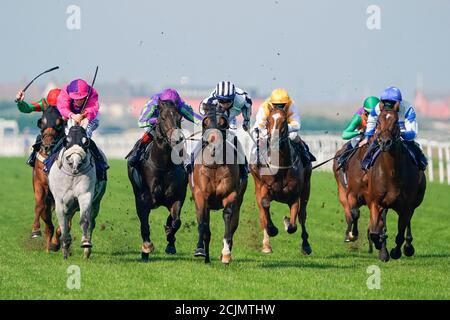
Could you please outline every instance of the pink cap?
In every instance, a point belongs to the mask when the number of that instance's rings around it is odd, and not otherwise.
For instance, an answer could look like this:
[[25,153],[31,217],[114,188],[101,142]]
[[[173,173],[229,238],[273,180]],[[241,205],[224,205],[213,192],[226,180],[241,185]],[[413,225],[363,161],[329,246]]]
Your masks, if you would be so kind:
[[76,79],[71,82],[67,87],[67,91],[71,99],[76,99],[76,100],[80,99],[84,99],[88,95],[90,86],[83,80],[81,79]]

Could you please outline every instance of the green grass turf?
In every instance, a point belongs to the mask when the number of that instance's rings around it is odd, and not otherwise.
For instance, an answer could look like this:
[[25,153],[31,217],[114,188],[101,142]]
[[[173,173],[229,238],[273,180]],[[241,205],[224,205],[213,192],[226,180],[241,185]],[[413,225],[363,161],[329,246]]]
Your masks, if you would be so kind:
[[[313,172],[312,189],[308,210],[307,226],[313,251],[311,257],[300,254],[300,232],[290,235],[283,231],[282,218],[289,213],[286,205],[272,203],[273,220],[280,230],[279,235],[271,240],[274,253],[267,255],[261,253],[262,232],[259,226],[258,213],[254,198],[254,183],[250,181],[241,210],[240,224],[234,238],[233,259],[229,266],[224,266],[218,259],[221,249],[224,226],[221,212],[212,212],[211,264],[205,265],[203,260],[192,257],[197,239],[194,204],[188,195],[182,210],[182,226],[177,235],[177,255],[171,256],[164,254],[166,244],[163,226],[168,214],[163,208],[151,212],[151,236],[156,248],[148,263],[139,262],[141,241],[139,223],[134,206],[134,197],[126,173],[126,163],[122,161],[111,161],[108,185],[93,237],[93,252],[90,261],[83,260],[80,245],[81,233],[78,214],[74,217],[72,256],[64,262],[61,252],[46,254],[43,239],[29,239],[34,213],[34,201],[31,180],[31,169],[25,165],[23,158],[1,158],[0,163],[0,196],[2,208],[0,219],[0,299],[450,299],[450,209],[449,185],[429,184],[424,202],[414,215],[412,225],[416,255],[411,258],[403,257],[399,260],[383,263],[378,260],[377,253],[367,254],[367,240],[363,237],[355,243],[344,244],[345,221],[343,211],[337,199],[335,182],[331,173]],[[381,267],[381,290],[368,290],[366,283],[369,276],[366,270],[371,264]],[[78,265],[81,271],[81,290],[69,290],[66,285],[68,277],[67,268],[71,265]],[[388,249],[393,248],[396,232],[397,215],[392,211],[388,215]],[[369,213],[364,207],[360,221],[361,235],[365,234]]]

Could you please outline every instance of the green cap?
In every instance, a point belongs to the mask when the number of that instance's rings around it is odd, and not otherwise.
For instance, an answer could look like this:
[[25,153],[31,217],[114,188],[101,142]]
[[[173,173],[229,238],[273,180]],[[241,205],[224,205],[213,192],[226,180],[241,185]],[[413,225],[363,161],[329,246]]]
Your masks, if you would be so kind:
[[379,103],[380,99],[374,96],[369,96],[371,97],[367,97],[364,102],[363,107],[367,112],[369,112],[376,107],[376,105]]

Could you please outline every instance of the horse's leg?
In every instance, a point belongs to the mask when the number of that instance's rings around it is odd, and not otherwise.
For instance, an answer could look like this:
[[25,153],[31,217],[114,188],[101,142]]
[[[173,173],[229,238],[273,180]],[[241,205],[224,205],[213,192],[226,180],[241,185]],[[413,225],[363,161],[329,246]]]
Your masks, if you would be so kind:
[[175,240],[176,241],[175,235],[181,225],[181,220],[180,218],[182,203],[180,200],[173,203],[170,209],[170,213],[166,221],[165,230],[167,237],[168,244],[165,251],[168,254],[176,254]]
[[264,231],[263,249],[262,250],[263,253],[272,253],[272,246],[271,248],[269,237],[273,237],[278,234],[278,230],[271,220],[270,213],[270,199],[268,191],[264,185],[260,187],[256,186],[256,200],[259,210],[260,225]]
[[198,232],[199,236],[196,251],[195,249],[194,256],[197,257],[205,257],[205,263],[210,263],[209,252],[209,245],[211,234],[209,225],[210,221],[210,211],[200,191],[196,191],[198,192],[194,192],[194,196],[196,207],[196,212],[198,227]]
[[54,251],[55,251],[55,249],[52,244],[52,240],[55,229],[52,220],[51,211],[52,205],[52,201],[48,196],[46,193],[45,208],[43,212],[42,219],[44,220],[45,224],[46,244],[46,248],[47,252]]
[[368,247],[369,245],[368,253],[372,253],[373,251],[373,242],[370,236],[370,230],[368,227],[367,231]]
[[55,209],[59,225],[61,231],[62,251],[64,260],[65,259],[67,259],[70,253],[69,250],[71,242],[71,237],[69,227],[69,219],[66,213],[67,211],[67,206],[59,199],[55,199]]
[[296,232],[297,228],[296,220],[299,212],[299,206],[300,208],[299,200],[295,202],[289,204],[290,210],[290,218],[285,216],[283,220],[284,226],[285,226],[285,230],[290,234],[292,234]]
[[401,248],[402,247],[405,240],[405,232],[407,228],[410,224],[410,219],[412,215],[410,210],[403,210],[399,212],[398,223],[398,232],[396,238],[396,247],[391,250],[390,254],[391,258],[395,259],[399,259],[402,255]]
[[237,228],[239,219],[239,213],[238,206],[236,202],[236,192],[234,192],[225,199],[224,204],[223,216],[225,227],[225,231],[223,241],[223,248],[221,258],[222,263],[227,264],[231,261],[231,253],[233,242],[233,235]]
[[387,262],[390,257],[386,247],[387,232],[386,221],[386,217],[388,209],[383,208],[373,201],[370,206],[370,236],[377,250],[379,250],[379,259],[382,261]]
[[344,187],[339,183],[338,184],[338,188],[339,200],[344,209],[345,216],[347,224],[347,228],[345,232],[345,235],[344,242],[350,242],[350,234],[352,229],[353,219],[351,214],[349,205],[348,204],[347,193]]
[[147,262],[149,259],[149,254],[154,251],[154,246],[150,239],[150,230],[149,221],[150,207],[149,203],[142,199],[138,193],[136,196],[136,207],[138,216],[140,221],[140,225],[141,235],[143,242],[141,249],[141,257],[142,261]]
[[302,232],[301,236],[302,238],[301,252],[305,255],[309,255],[312,253],[312,249],[308,241],[309,236],[306,229],[306,225],[307,213],[306,208],[307,204],[307,200],[306,200],[302,198],[300,201],[300,205],[299,222],[301,224]]
[[311,171],[305,171],[304,183],[301,190],[300,199],[300,204],[299,221],[301,225],[302,231],[301,235],[302,239],[301,252],[305,255],[309,255],[312,253],[312,249],[308,241],[309,236],[306,229],[307,209],[307,205],[309,200],[310,194],[310,183]]
[[358,201],[356,197],[353,193],[350,192],[347,197],[348,201],[348,208],[349,212],[347,213],[346,211],[346,215],[348,227],[348,232],[346,236],[346,241],[351,241],[353,242],[357,240],[359,235],[358,227],[357,227],[359,216],[360,218],[360,213]]
[[42,234],[40,228],[40,218],[44,215],[45,207],[46,193],[44,189],[40,184],[37,177],[33,177],[33,181],[35,198],[35,215],[33,224],[32,229],[31,238],[36,238],[42,236]]
[[411,227],[411,221],[410,221],[407,226],[406,241],[406,243],[403,248],[405,256],[410,257],[414,255],[415,251],[415,250],[412,244],[413,239]]

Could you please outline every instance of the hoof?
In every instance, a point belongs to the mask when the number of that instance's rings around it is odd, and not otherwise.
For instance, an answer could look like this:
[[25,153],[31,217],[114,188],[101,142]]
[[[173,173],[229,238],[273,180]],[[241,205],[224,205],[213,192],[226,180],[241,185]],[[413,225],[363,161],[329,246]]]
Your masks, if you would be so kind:
[[89,248],[85,248],[84,250],[84,254],[83,255],[84,259],[89,259],[92,252],[92,250],[89,246]]
[[285,228],[286,231],[290,234],[292,234],[296,232],[297,230],[297,225],[291,225],[290,223],[290,219],[288,217],[284,217],[283,221]]
[[275,237],[278,233],[278,228],[273,225],[271,225],[267,227],[267,233],[269,236],[270,237]]
[[31,238],[38,238],[42,236],[42,232],[39,230],[35,230],[37,231],[32,231],[31,236]]
[[348,237],[349,241],[354,242],[358,240],[358,234],[354,234],[353,232],[349,232]]
[[231,259],[231,254],[227,254],[225,255],[221,255],[221,262],[224,264],[228,265],[230,263]]
[[55,252],[59,251],[60,247],[60,245],[58,244],[50,243],[48,246],[48,251],[51,252]]
[[175,246],[167,245],[167,246],[165,250],[166,253],[169,254],[176,254],[176,250]]
[[194,253],[194,257],[206,257],[206,253],[204,248],[197,248]]
[[368,251],[369,254],[372,254],[373,252],[373,246],[369,246]]
[[380,235],[378,234],[371,233],[370,236],[371,239],[377,250],[381,250],[381,246],[382,246],[380,239]]
[[92,248],[92,243],[88,240],[84,240],[83,242],[82,240],[81,247],[82,248]]
[[391,258],[396,260],[400,258],[402,254],[400,248],[393,248],[390,253],[390,256]]
[[413,245],[406,246],[406,244],[403,248],[403,253],[404,251],[405,256],[410,257],[414,255],[415,251],[414,247],[413,246]]
[[380,250],[379,255],[379,260],[384,262],[388,262],[390,258],[390,257],[387,250],[385,248],[384,250]]
[[205,264],[209,264],[210,262],[210,258],[205,256]]
[[149,260],[149,253],[147,252],[141,252],[141,261],[144,262],[148,262]]
[[141,248],[141,251],[145,253],[149,254],[153,252],[154,252],[155,249],[153,243],[151,242],[144,242]]
[[269,254],[273,252],[272,247],[269,245],[263,245],[262,252],[262,253]]
[[63,259],[66,260],[67,260],[70,255],[69,249],[65,248],[63,248],[62,251],[63,255]]
[[302,245],[301,250],[302,254],[305,255],[310,255],[312,253],[312,249],[310,245],[308,244],[304,245]]

